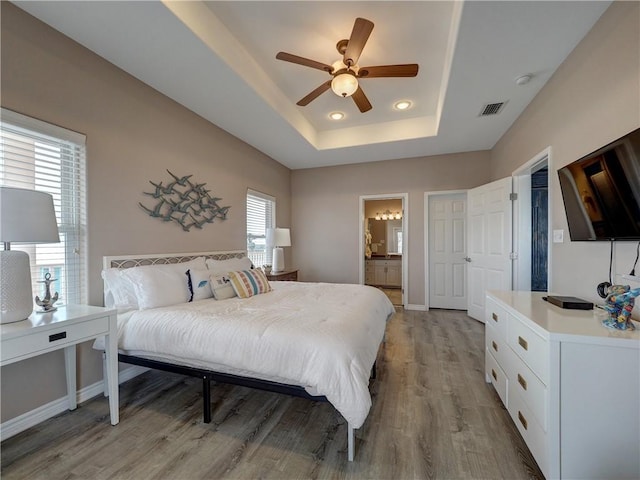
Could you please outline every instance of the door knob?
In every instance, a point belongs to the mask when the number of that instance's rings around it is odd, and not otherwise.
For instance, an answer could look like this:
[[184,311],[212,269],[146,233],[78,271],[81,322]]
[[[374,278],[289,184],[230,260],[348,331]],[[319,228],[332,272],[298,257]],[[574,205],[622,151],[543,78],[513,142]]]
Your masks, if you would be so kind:
[[466,262],[470,262],[472,261],[470,257],[466,256],[465,255],[464,259]]

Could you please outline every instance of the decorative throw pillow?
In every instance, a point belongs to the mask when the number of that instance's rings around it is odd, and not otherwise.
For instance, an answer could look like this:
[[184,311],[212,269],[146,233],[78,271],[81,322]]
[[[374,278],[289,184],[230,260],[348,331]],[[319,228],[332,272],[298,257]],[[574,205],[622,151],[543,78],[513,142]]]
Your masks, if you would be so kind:
[[272,289],[264,273],[259,269],[255,269],[253,270],[248,270],[229,272],[229,278],[236,294],[241,298],[247,298],[259,294],[266,293],[272,290]]
[[206,259],[206,265],[210,272],[215,275],[225,275],[229,272],[233,271],[248,270],[253,269],[253,265],[251,261],[247,256],[242,258],[233,258],[222,260]]
[[237,296],[230,281],[228,275],[211,275],[210,280],[210,287],[214,297],[217,300],[223,300]]
[[210,272],[207,270],[198,270],[188,269],[186,273],[189,291],[190,295],[189,302],[204,299],[211,298],[213,294],[210,284]]

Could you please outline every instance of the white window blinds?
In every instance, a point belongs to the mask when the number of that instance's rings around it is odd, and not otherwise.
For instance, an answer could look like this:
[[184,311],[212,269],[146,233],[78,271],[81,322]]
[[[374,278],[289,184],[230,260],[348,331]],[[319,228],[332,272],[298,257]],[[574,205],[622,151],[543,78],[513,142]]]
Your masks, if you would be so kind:
[[43,278],[46,273],[51,273],[51,277],[58,280],[51,284],[51,293],[59,292],[58,305],[73,303],[86,303],[87,295],[86,266],[87,262],[86,245],[86,143],[84,135],[1,108],[0,117],[0,185],[30,189],[46,192],[53,196],[61,243],[53,244],[11,244],[12,249],[26,251],[30,256],[33,293],[43,298],[44,293]]
[[272,250],[266,248],[266,229],[275,227],[275,198],[259,192],[248,190],[247,195],[247,255],[256,267],[260,267],[266,264],[272,264]]

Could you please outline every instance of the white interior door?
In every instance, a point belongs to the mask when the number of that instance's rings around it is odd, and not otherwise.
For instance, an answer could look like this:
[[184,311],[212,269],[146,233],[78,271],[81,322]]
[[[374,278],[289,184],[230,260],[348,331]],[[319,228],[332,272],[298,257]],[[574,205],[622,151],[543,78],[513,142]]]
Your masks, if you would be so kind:
[[429,250],[429,308],[437,308],[467,310],[467,286],[466,273],[467,267],[465,259],[466,245],[466,193],[453,193],[441,195],[430,195],[429,200],[429,236],[428,240]]
[[499,290],[510,290],[512,278],[512,261],[510,257],[512,246],[512,204],[510,197],[512,190],[512,178],[508,177],[467,191],[468,219],[467,223],[468,233],[467,251],[469,263],[468,268],[468,315],[484,323],[485,292],[492,289]]

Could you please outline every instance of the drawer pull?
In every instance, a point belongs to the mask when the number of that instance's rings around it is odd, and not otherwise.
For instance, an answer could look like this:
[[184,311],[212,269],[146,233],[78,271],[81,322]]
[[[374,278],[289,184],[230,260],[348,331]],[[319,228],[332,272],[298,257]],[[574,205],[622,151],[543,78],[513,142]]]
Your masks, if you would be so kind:
[[518,336],[518,342],[521,347],[525,350],[528,350],[528,342],[520,336]]
[[492,369],[491,372],[492,375],[495,380],[497,381],[497,375],[494,369]]
[[497,322],[498,322],[498,315],[496,313],[492,313],[492,319]]
[[527,383],[525,379],[519,374],[517,374],[517,379],[519,384],[521,385],[524,390],[527,390]]
[[518,411],[518,418],[523,426],[526,431],[528,427],[528,423],[526,419],[520,411]]
[[65,339],[66,337],[66,332],[61,332],[59,333],[50,335],[49,338],[49,342],[53,342],[58,340]]
[[492,341],[492,345],[493,349],[497,352],[498,350],[498,346],[495,341]]

